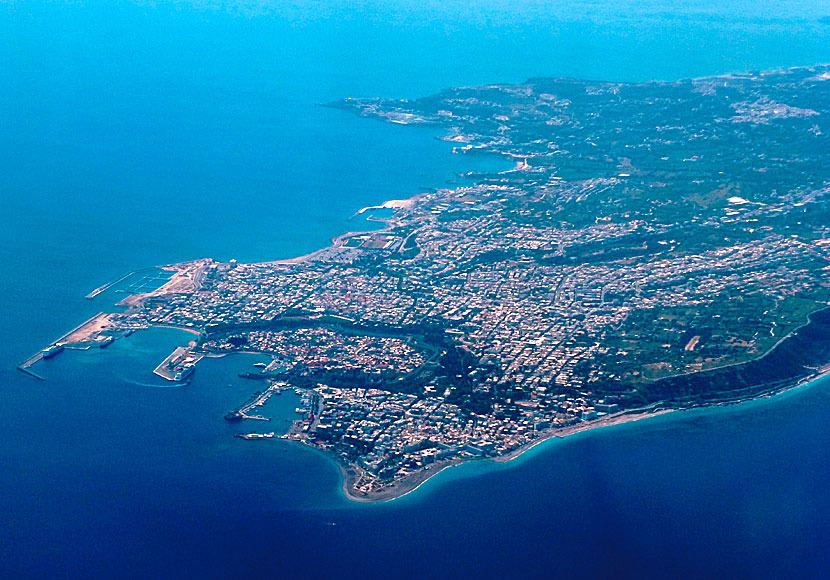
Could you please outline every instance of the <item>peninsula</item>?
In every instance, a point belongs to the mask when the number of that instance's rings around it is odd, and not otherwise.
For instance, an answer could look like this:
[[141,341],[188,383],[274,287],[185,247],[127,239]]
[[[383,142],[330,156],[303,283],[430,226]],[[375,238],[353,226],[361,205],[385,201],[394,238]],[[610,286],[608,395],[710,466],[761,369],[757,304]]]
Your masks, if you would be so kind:
[[[304,394],[303,415],[283,437],[322,450],[342,465],[346,495],[361,502],[397,498],[447,466],[478,458],[505,460],[547,438],[678,409],[738,401],[775,393],[830,369],[830,66],[818,66],[670,82],[620,83],[534,78],[523,84],[449,89],[419,100],[349,99],[329,105],[384,122],[439,127],[458,155],[498,155],[516,162],[512,170],[467,175],[471,185],[423,193],[379,206],[394,212],[381,231],[343,234],[329,247],[295,260],[252,264],[222,263],[207,259],[171,266],[174,278],[159,289],[124,299],[124,312],[102,314],[49,347],[100,344],[133,330],[157,325],[191,330],[195,340],[157,368],[160,377],[186,378],[200,357],[242,351],[267,352],[274,362],[250,377],[261,380],[266,394],[277,388],[295,388]],[[225,417],[236,422],[259,418],[238,411]]]

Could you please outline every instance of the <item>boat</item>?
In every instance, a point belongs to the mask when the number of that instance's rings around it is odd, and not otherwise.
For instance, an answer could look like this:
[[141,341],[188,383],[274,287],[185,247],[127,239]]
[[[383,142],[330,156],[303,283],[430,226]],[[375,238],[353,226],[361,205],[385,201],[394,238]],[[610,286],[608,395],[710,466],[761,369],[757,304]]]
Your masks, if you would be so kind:
[[43,350],[42,353],[43,358],[47,359],[53,357],[64,350],[64,346],[59,344],[54,344]]
[[188,378],[192,375],[195,369],[195,365],[187,365],[177,369],[174,375],[174,380],[178,382],[182,382]]
[[99,347],[101,348],[105,348],[111,344],[113,342],[114,338],[110,336],[105,339],[99,343]]
[[248,440],[254,440],[275,438],[275,432],[271,432],[269,433],[250,433],[246,434],[242,433],[237,434],[236,437]]
[[265,368],[268,366],[267,363],[259,362],[255,363],[254,362],[253,366],[259,368]]

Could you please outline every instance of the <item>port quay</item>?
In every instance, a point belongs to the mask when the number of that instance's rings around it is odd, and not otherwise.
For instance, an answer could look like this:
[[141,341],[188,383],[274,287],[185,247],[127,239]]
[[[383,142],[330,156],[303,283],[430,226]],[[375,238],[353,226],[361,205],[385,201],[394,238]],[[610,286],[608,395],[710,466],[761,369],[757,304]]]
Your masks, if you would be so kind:
[[[110,344],[117,336],[111,334],[103,335],[98,332],[109,320],[110,315],[104,312],[99,312],[92,317],[76,326],[43,349],[38,351],[17,366],[19,370],[39,380],[46,380],[43,376],[34,371],[32,367],[41,360],[55,356],[67,348],[87,350],[93,346],[104,348]],[[92,290],[85,298],[91,300],[113,287],[135,275],[153,271],[156,267],[149,267],[131,271],[115,279]],[[131,334],[133,329],[123,329],[116,334],[120,336]],[[173,353],[159,367],[170,361],[177,353]],[[83,340],[73,340],[73,336],[79,336]],[[167,380],[175,380],[175,373]],[[160,373],[155,373],[161,376],[168,377]]]
[[186,380],[192,373],[197,362],[203,358],[202,355],[191,353],[189,349],[185,347],[177,347],[166,359],[155,368],[153,373],[169,381],[182,382]]
[[50,358],[58,353],[62,350],[67,339],[74,334],[80,331],[85,327],[93,323],[101,317],[106,315],[102,311],[75,327],[45,348],[37,352],[27,359],[19,364],[17,368],[23,372],[40,380],[46,379],[32,370],[31,367],[36,363],[45,358]]

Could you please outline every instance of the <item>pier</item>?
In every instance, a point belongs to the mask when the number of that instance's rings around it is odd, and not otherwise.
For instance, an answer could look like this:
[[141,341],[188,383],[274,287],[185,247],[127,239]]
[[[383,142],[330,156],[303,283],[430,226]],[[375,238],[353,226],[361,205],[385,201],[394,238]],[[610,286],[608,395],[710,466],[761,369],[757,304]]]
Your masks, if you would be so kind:
[[250,433],[246,434],[242,433],[236,434],[235,437],[247,440],[253,440],[270,439],[275,437],[274,431],[269,433]]
[[[90,326],[99,327],[104,323],[108,316],[106,313],[100,312],[89,319],[78,325],[55,341],[51,342],[46,348],[60,345],[61,346],[79,341],[70,340],[70,338],[81,333],[85,328]],[[44,349],[37,351],[37,352],[19,364],[17,368],[23,372],[40,380],[45,380],[45,378],[31,370],[32,366],[44,358]]]
[[191,353],[188,347],[178,347],[154,369],[153,373],[169,381],[182,381],[187,378],[195,365],[202,357],[202,355]]

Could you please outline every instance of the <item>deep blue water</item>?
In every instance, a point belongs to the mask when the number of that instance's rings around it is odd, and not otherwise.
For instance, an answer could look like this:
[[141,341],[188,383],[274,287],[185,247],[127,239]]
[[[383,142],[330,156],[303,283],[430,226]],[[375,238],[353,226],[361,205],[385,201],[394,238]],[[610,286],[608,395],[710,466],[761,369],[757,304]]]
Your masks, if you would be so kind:
[[[621,80],[669,79],[830,61],[830,7],[827,3],[724,0],[621,2],[578,1],[274,2],[48,2],[29,0],[0,4],[0,433],[0,577],[349,577],[362,570],[370,577],[826,577],[830,505],[827,492],[830,397],[827,381],[774,399],[723,409],[688,412],[594,432],[543,445],[508,465],[470,464],[444,472],[407,497],[385,505],[353,505],[342,498],[336,467],[319,454],[277,441],[241,442],[221,416],[254,390],[235,375],[257,359],[237,357],[202,362],[191,386],[159,389],[150,370],[188,335],[162,330],[136,334],[103,350],[64,353],[37,369],[49,379],[41,383],[14,370],[16,363],[121,296],[110,293],[93,302],[82,299],[91,289],[130,270],[204,256],[252,261],[306,254],[357,223],[348,219],[358,208],[445,184],[459,172],[500,165],[500,161],[454,156],[431,130],[390,126],[315,105],[347,96],[420,96],[448,86],[524,80],[535,75]],[[291,418],[291,394],[271,409],[279,420]]]

